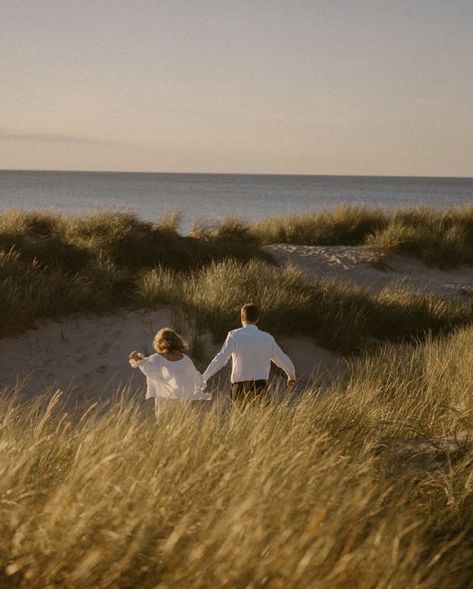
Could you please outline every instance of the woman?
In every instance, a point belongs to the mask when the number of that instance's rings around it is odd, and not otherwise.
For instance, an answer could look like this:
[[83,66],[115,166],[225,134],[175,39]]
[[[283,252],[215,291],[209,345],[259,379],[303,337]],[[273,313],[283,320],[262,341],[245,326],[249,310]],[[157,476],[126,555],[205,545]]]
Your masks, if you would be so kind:
[[187,342],[173,330],[166,327],[157,332],[152,345],[157,352],[146,358],[134,350],[129,356],[130,366],[140,368],[147,378],[147,387],[146,398],[155,398],[156,415],[161,413],[164,408],[174,406],[180,401],[211,400],[211,395],[203,391],[205,384],[201,375],[196,369],[191,359],[184,352],[188,350]]

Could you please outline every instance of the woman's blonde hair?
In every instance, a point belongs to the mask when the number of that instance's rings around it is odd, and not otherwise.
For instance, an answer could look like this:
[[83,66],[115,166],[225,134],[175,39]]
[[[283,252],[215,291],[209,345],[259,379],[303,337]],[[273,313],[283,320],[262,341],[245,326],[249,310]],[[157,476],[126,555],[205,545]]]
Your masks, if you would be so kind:
[[186,341],[171,328],[166,327],[158,331],[154,338],[153,345],[156,352],[161,353],[183,352],[188,349],[188,345]]

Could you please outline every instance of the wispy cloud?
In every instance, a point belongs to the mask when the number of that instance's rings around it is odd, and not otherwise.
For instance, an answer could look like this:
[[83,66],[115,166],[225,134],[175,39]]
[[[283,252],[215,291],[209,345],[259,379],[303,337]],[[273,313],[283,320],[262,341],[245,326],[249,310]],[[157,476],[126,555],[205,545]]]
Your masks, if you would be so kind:
[[0,141],[22,141],[55,144],[99,145],[112,145],[112,141],[94,137],[90,137],[72,134],[51,133],[27,130],[19,130],[0,128]]

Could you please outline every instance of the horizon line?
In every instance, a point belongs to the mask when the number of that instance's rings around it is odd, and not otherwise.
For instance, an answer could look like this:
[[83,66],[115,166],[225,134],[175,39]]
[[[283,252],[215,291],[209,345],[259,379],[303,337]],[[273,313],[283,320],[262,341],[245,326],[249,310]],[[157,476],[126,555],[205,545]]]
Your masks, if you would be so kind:
[[366,174],[358,173],[354,174],[300,173],[291,173],[245,172],[192,172],[158,171],[108,170],[79,170],[69,169],[65,170],[51,169],[6,169],[0,168],[0,172],[53,173],[116,174],[180,175],[233,176],[272,176],[295,177],[344,177],[348,178],[352,177],[367,178],[418,178],[459,179],[472,180],[473,176],[454,176],[442,175],[438,176],[399,174]]

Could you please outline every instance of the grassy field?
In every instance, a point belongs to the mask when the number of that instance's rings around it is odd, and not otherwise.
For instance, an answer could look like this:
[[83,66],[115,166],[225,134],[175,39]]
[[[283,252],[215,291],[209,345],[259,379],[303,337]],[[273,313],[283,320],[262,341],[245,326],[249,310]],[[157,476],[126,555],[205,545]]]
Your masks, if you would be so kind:
[[346,381],[334,384],[330,393],[318,399],[316,391],[308,391],[298,403],[276,402],[270,407],[257,406],[225,408],[217,401],[205,414],[186,406],[155,423],[151,408],[118,397],[105,412],[93,407],[81,415],[65,413],[60,398],[51,399],[47,407],[38,400],[22,406],[3,395],[0,404],[0,499],[0,587],[32,589],[50,587],[84,588],[249,589],[399,589],[466,589],[473,584],[473,515],[472,486],[473,370],[471,360],[473,329],[464,329],[448,337],[416,345],[387,345],[374,355],[352,361]]
[[[154,225],[123,214],[92,215],[75,219],[40,213],[0,215],[0,336],[21,332],[39,320],[79,312],[107,312],[119,309],[174,304],[197,331],[211,331],[217,339],[236,323],[240,304],[252,300],[264,308],[262,327],[279,334],[312,336],[320,345],[351,355],[347,376],[328,390],[308,390],[295,402],[281,393],[271,406],[228,407],[220,397],[206,410],[184,406],[156,421],[152,409],[123,391],[105,405],[72,411],[71,399],[56,397],[23,402],[20,393],[1,391],[0,405],[0,588],[182,589],[468,589],[473,586],[473,446],[470,439],[473,428],[473,302],[451,301],[392,288],[376,293],[322,279],[315,281],[294,268],[278,269],[259,248],[279,226],[273,221],[255,227],[231,218],[218,227],[196,226],[188,237],[178,234],[179,217],[169,217]],[[346,209],[320,215],[304,229],[294,219],[294,229],[274,241],[294,240],[379,245],[386,251],[413,253],[429,262],[449,265],[469,261],[472,211],[385,213]]]
[[473,303],[446,301],[433,296],[389,288],[376,295],[363,289],[322,279],[312,280],[294,268],[280,269],[260,249],[252,231],[242,222],[230,218],[218,228],[194,228],[192,236],[181,236],[178,232],[179,217],[169,217],[154,225],[142,222],[127,214],[97,214],[74,218],[44,213],[12,213],[0,215],[0,337],[19,333],[33,326],[40,319],[61,317],[80,312],[109,312],[115,309],[157,306],[170,303],[184,310],[187,320],[201,332],[210,331],[219,339],[238,319],[238,309],[250,299],[264,308],[263,326],[278,334],[311,336],[323,346],[346,353],[361,350],[379,340],[394,342],[425,337],[428,333],[441,334],[473,321]]

